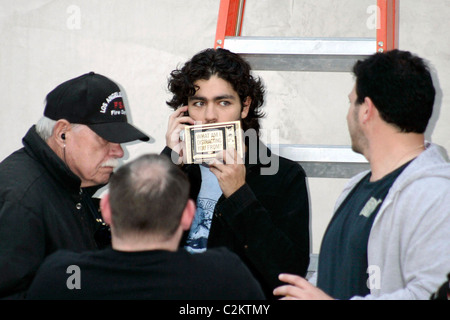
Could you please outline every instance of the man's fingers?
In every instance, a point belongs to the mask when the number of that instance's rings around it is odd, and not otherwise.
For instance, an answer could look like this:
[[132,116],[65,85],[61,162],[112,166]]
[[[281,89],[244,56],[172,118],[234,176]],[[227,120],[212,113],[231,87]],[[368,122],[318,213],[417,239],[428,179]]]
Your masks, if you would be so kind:
[[288,299],[296,299],[319,300],[332,300],[333,298],[324,292],[320,289],[314,286],[302,277],[296,275],[288,274],[280,274],[279,279],[288,284],[280,286],[273,291],[274,295],[280,296],[284,296]]
[[187,112],[188,108],[187,106],[183,106],[174,111],[169,117],[169,126],[174,127],[181,123],[185,123],[194,124],[195,122],[192,118],[187,115],[185,115],[185,112]]
[[280,274],[278,277],[280,281],[287,283],[287,285],[283,285],[278,287],[274,289],[273,294],[276,296],[284,296],[285,300],[298,299],[302,294],[302,290],[305,285],[306,280],[299,276],[291,274]]
[[173,118],[175,118],[183,116],[186,111],[187,113],[188,107],[189,106],[183,106],[181,107],[180,107],[173,112],[171,116]]
[[215,158],[210,160],[206,163],[209,165],[210,169],[215,169],[219,171],[223,170],[221,169],[226,165],[222,162],[223,161],[217,158]]
[[238,155],[236,149],[232,148],[228,149],[221,152],[217,152],[215,160],[224,164],[243,164],[244,162],[242,158]]
[[280,281],[288,283],[295,286],[302,287],[306,286],[310,283],[305,279],[297,275],[283,273],[278,276]]
[[298,299],[301,295],[301,289],[291,285],[285,285],[275,288],[273,292],[274,296],[283,296],[287,300]]

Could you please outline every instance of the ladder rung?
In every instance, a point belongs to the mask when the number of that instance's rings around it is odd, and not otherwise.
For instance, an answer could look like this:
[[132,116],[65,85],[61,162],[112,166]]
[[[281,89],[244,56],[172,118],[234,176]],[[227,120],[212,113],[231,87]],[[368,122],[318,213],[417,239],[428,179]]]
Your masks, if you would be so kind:
[[315,55],[369,55],[374,53],[376,49],[376,38],[290,38],[262,37],[226,37],[224,47],[236,53],[245,54],[280,54]]
[[360,154],[353,151],[350,146],[320,145],[281,144],[279,145],[269,145],[272,151],[280,155],[295,161],[312,162],[325,162],[348,163],[368,163],[367,159]]
[[225,37],[224,48],[241,55],[250,63],[253,69],[258,70],[301,71],[316,71],[349,72],[356,61],[374,53],[376,49],[376,39],[372,38],[286,38],[264,37]]
[[352,151],[351,147],[345,146],[308,145],[297,145],[268,145],[272,152],[279,155],[297,162],[302,166],[306,173],[307,177],[312,178],[350,178],[362,171],[370,169],[369,163],[363,156]]

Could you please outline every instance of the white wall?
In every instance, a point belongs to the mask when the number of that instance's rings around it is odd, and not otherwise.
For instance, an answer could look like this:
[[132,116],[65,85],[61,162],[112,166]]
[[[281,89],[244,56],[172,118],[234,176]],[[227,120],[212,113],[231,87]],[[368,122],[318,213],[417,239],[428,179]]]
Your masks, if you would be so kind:
[[[166,89],[168,73],[201,49],[213,46],[219,5],[218,0],[0,0],[0,84],[3,102],[0,111],[0,161],[21,146],[21,139],[30,126],[42,116],[45,95],[61,82],[90,71],[101,73],[118,82],[126,93],[131,122],[154,137],[153,143],[131,143],[126,145],[127,160],[147,152],[160,152],[164,145],[164,135],[170,110],[165,103],[169,96]],[[353,84],[352,75],[344,73],[280,72],[256,71],[262,76],[267,87],[266,109],[267,117],[263,122],[263,129],[279,130],[280,143],[305,144],[348,145],[349,141],[345,119],[348,105],[347,95]],[[247,0],[243,35],[278,36],[373,37],[375,31],[367,27],[367,7],[376,4],[374,0]],[[428,138],[450,150],[450,112],[449,108],[450,78],[450,43],[446,34],[450,26],[450,0],[400,0],[400,49],[409,50],[429,60],[434,72],[438,95],[432,122],[427,133]],[[331,215],[334,203],[346,179],[309,179],[312,207],[313,252],[318,252],[322,235]]]

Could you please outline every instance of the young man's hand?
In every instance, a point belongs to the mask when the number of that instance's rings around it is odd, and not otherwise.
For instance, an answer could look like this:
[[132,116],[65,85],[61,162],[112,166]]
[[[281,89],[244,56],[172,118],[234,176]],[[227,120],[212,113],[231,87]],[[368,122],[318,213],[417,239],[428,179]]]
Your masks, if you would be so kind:
[[182,148],[182,143],[180,139],[180,133],[188,123],[192,125],[195,123],[193,119],[185,114],[188,108],[187,105],[179,108],[170,115],[168,123],[168,128],[165,136],[166,140],[166,144],[169,148],[178,153],[181,159],[183,155]]
[[218,154],[217,158],[210,162],[209,164],[211,172],[213,172],[217,178],[222,191],[225,197],[227,198],[245,184],[245,180],[246,170],[243,159],[238,155],[236,149],[228,149]]

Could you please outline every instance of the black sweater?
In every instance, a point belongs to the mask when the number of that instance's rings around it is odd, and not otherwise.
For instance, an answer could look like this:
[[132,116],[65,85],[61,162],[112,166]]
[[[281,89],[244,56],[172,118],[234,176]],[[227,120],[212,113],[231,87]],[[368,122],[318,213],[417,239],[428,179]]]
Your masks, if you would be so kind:
[[[246,154],[246,184],[228,198],[221,196],[218,201],[215,208],[208,240],[208,248],[224,246],[236,253],[247,265],[261,284],[267,298],[274,298],[272,294],[273,289],[282,284],[278,279],[279,273],[291,273],[305,276],[309,262],[310,245],[309,226],[309,200],[304,169],[297,163],[274,154],[259,140],[256,160],[250,161],[249,153]],[[191,185],[191,198],[196,200],[201,187],[201,173],[198,165],[183,165],[183,169],[188,175]],[[162,153],[171,157],[172,150],[166,146]],[[264,165],[270,157],[272,161]],[[276,170],[268,169],[274,166]],[[278,160],[278,168],[275,167]]]

